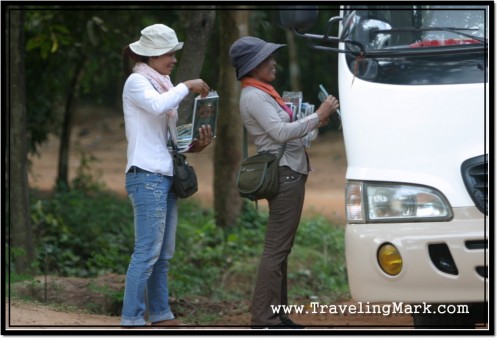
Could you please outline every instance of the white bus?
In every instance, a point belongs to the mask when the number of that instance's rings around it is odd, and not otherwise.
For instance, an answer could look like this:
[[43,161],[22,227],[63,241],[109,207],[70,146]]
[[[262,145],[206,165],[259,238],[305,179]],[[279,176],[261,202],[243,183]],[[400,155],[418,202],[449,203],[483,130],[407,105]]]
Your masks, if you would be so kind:
[[[282,24],[294,29],[296,34],[310,41],[315,49],[338,53],[338,78],[340,109],[347,161],[345,210],[347,222],[345,237],[346,259],[351,297],[360,302],[403,302],[414,305],[431,304],[432,310],[413,315],[415,327],[430,328],[473,328],[477,322],[487,322],[488,293],[488,114],[489,110],[488,65],[488,6],[433,6],[408,4],[395,7],[374,5],[346,6],[328,22],[324,34],[300,33],[316,17],[317,11],[306,8],[280,11]],[[441,306],[464,306],[467,313],[436,309]],[[340,24],[338,36],[331,36],[335,22]]]

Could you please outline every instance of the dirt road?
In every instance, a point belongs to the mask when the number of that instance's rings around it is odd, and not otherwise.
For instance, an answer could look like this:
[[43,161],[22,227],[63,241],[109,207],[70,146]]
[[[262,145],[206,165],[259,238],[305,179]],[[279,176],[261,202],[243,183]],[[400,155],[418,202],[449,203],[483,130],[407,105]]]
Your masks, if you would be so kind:
[[[50,306],[14,300],[6,308],[6,328],[13,331],[28,330],[44,330],[48,328],[60,331],[69,331],[77,329],[91,331],[96,328],[106,331],[124,331],[119,327],[120,317],[87,314],[79,312],[59,310]],[[370,329],[403,330],[412,329],[412,320],[410,316],[404,315],[383,316],[382,314],[355,314],[343,313],[335,314],[321,313],[319,309],[316,313],[291,315],[294,321],[302,324],[313,330],[335,330],[356,331]],[[231,331],[237,329],[249,330],[250,314],[242,312],[225,315],[218,321],[208,324],[196,323],[183,326],[183,330],[215,329]],[[340,307],[343,305],[357,307],[357,302],[344,302],[335,304]]]

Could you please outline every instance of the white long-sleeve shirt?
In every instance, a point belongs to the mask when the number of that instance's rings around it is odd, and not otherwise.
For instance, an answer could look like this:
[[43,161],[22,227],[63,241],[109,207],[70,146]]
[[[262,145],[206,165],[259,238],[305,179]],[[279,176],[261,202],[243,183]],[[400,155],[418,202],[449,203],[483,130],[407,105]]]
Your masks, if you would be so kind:
[[190,91],[185,84],[181,83],[166,92],[159,94],[147,78],[137,73],[132,73],[125,82],[122,99],[125,122],[126,137],[128,142],[126,172],[133,166],[152,172],[169,176],[173,176],[173,169],[172,158],[167,148],[167,144],[169,136],[167,124],[167,112],[172,109],[177,109],[179,104]]

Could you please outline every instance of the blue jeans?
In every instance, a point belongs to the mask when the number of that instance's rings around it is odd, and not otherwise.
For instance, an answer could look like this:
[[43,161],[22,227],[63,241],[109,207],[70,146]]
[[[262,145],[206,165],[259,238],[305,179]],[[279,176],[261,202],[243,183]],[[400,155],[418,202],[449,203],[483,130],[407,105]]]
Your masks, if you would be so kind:
[[133,206],[134,211],[135,245],[127,273],[126,278],[121,324],[125,326],[136,325],[146,325],[145,314],[147,309],[149,321],[154,322],[173,319],[174,317],[169,305],[168,279],[169,261],[174,253],[177,222],[177,196],[170,190],[172,183],[172,177],[165,176],[148,172],[128,172],[126,176],[126,189]]

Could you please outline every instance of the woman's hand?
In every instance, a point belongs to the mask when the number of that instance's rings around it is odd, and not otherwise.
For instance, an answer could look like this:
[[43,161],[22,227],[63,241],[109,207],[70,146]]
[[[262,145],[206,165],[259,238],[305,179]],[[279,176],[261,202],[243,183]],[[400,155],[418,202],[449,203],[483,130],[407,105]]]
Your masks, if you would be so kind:
[[194,80],[189,80],[184,82],[184,84],[188,87],[189,91],[196,93],[200,93],[202,98],[207,96],[210,89],[208,85],[201,79],[196,79]]
[[188,152],[199,152],[201,151],[211,143],[212,138],[212,130],[210,125],[203,125],[203,126],[199,128],[199,138],[194,140],[189,149]]
[[320,126],[323,126],[327,124],[330,116],[339,108],[339,103],[337,99],[331,95],[329,95],[316,111],[317,114],[320,121]]

